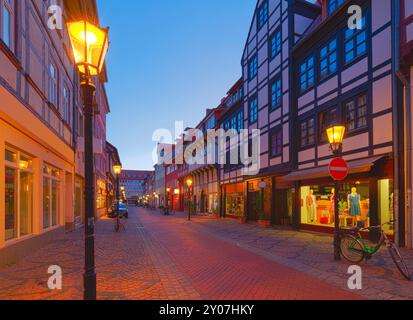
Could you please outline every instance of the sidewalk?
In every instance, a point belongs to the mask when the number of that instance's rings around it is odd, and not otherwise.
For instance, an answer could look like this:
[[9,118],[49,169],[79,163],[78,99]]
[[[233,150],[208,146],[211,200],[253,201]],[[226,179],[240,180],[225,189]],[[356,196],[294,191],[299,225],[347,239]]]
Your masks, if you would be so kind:
[[[234,244],[289,267],[318,277],[332,284],[343,288],[347,287],[348,277],[347,272],[350,265],[347,261],[335,262],[333,258],[333,239],[331,235],[312,232],[288,230],[284,228],[264,228],[254,224],[248,224],[240,225],[236,220],[228,219],[216,219],[198,216],[192,218],[197,221],[199,228],[225,241]],[[371,299],[413,299],[413,282],[406,281],[400,274],[386,249],[382,248],[372,259],[361,264],[363,275],[363,290],[356,293]],[[408,265],[411,272],[413,272],[413,250],[401,249],[401,253]],[[176,215],[186,218],[181,212]]]

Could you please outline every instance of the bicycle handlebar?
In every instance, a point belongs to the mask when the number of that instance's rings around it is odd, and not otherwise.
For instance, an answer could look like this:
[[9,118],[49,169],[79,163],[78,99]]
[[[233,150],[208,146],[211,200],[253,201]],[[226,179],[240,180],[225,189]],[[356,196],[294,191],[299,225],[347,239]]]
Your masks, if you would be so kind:
[[354,230],[359,231],[368,231],[376,229],[381,229],[383,226],[393,224],[398,220],[392,220],[390,221],[385,223],[381,225],[376,226],[372,226],[365,228],[358,228],[356,226]]

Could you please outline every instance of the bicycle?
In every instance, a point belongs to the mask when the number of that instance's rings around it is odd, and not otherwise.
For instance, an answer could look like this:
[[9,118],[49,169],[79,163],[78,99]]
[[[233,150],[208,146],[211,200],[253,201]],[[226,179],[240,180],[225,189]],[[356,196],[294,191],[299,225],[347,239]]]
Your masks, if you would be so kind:
[[126,230],[126,220],[125,223],[121,221],[124,217],[124,216],[118,213],[117,214],[115,224],[114,223],[114,228],[115,232],[119,232],[121,228],[124,230]]
[[[387,236],[383,229],[384,225],[393,225],[396,221],[392,221],[378,226],[374,226],[366,228],[361,228],[355,227],[347,231],[344,231],[341,235],[340,247],[342,256],[348,261],[355,264],[361,263],[364,259],[368,260],[379,251],[381,247],[385,244],[393,261],[400,272],[408,281],[412,280],[407,266],[398,249],[394,244]],[[371,231],[373,230],[379,230],[381,234],[380,240],[376,246],[369,246],[364,240],[361,235],[361,231]]]

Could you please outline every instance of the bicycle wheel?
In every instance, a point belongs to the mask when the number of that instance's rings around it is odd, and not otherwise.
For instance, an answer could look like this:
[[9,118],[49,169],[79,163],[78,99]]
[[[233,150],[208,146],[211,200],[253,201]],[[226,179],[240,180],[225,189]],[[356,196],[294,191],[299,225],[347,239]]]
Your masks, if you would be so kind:
[[388,249],[393,261],[402,275],[403,275],[403,277],[410,281],[411,279],[410,273],[407,266],[398,249],[398,248],[393,245],[391,245]]
[[364,248],[363,246],[358,239],[351,235],[345,235],[341,240],[340,246],[343,257],[347,260],[352,263],[358,264],[363,261],[363,260],[365,256]]
[[115,232],[119,232],[120,228],[120,224],[116,222],[114,225],[114,230]]

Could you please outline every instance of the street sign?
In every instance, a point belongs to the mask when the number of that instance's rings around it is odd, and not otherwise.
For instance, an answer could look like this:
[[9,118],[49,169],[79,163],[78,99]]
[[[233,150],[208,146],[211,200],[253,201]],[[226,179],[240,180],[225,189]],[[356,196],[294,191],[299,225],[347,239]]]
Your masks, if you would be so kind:
[[335,158],[330,162],[329,169],[330,176],[335,180],[340,181],[346,179],[349,169],[347,164],[345,160],[341,158]]
[[262,189],[265,189],[267,185],[268,184],[264,181],[260,181],[258,184],[258,187]]

